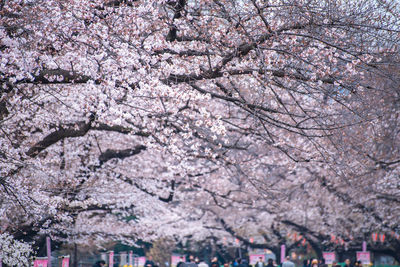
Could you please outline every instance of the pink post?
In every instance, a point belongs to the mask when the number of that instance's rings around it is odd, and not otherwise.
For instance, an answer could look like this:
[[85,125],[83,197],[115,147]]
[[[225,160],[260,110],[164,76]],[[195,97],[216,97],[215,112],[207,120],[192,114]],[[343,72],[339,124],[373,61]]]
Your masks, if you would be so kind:
[[111,251],[109,253],[109,262],[108,266],[113,267],[114,265],[114,260],[113,262],[114,257],[114,253],[115,252]]
[[363,241],[362,246],[362,251],[365,252],[367,251],[367,242],[365,241]]
[[50,237],[46,237],[46,241],[47,253],[48,263],[49,267],[53,266],[51,264],[51,244]]
[[133,266],[133,251],[129,251],[129,267]]
[[281,263],[283,263],[285,258],[286,250],[286,249],[285,245],[281,245]]
[[63,257],[62,260],[62,267],[69,267],[69,256],[65,257]]

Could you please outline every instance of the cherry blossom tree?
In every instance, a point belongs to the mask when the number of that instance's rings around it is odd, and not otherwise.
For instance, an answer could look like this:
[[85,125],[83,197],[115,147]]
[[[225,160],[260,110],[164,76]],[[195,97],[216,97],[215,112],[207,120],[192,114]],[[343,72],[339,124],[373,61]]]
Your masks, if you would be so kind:
[[[87,243],[118,239],[131,244],[139,239],[149,241],[164,237],[201,240],[213,237],[221,242],[231,234],[248,245],[277,249],[282,242],[289,242],[284,234],[294,230],[301,233],[319,254],[325,246],[337,246],[328,242],[332,233],[351,245],[357,245],[374,231],[398,232],[399,200],[399,105],[398,49],[400,34],[397,3],[379,0],[341,1],[247,0],[159,1],[41,0],[1,1],[0,126],[1,227],[5,231],[24,241],[47,233],[61,242]],[[400,260],[398,239],[387,239],[390,252]],[[254,245],[248,241],[251,236],[257,237]]]

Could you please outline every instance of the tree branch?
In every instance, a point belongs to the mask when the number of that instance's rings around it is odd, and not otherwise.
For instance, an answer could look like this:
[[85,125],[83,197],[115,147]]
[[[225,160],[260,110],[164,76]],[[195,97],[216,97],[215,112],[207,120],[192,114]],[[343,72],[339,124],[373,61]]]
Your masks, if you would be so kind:
[[26,154],[30,157],[34,158],[43,150],[52,145],[65,138],[72,137],[77,137],[84,136],[88,132],[91,127],[92,122],[95,120],[95,115],[91,114],[88,122],[79,122],[74,125],[67,128],[63,128],[63,127],[56,131],[48,135],[42,140],[37,143],[28,150]]
[[108,149],[99,156],[100,165],[101,165],[110,160],[115,158],[122,159],[138,154],[142,151],[147,149],[147,147],[142,145],[139,145],[132,149],[116,150]]

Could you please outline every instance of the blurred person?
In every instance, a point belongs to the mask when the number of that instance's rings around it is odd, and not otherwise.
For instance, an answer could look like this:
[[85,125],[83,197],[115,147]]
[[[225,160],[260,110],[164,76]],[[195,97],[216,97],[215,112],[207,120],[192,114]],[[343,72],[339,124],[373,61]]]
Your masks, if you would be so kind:
[[176,267],[183,267],[185,264],[184,265],[185,261],[185,260],[183,256],[181,256],[179,260],[179,262],[178,262]]
[[94,267],[104,267],[106,263],[104,260],[99,260],[101,261],[97,261],[93,266]]
[[155,264],[153,260],[153,257],[151,255],[147,258],[149,259],[146,259],[144,266],[147,267],[155,267]]
[[274,267],[273,259],[271,258],[269,258],[267,262],[267,265],[264,267]]
[[313,259],[311,262],[311,267],[318,267],[318,263],[319,264],[317,259]]
[[185,266],[186,267],[198,267],[196,263],[195,264],[195,259],[193,255],[189,255],[189,262],[185,263],[184,267]]
[[211,260],[211,267],[214,262],[218,267],[222,266],[221,265],[217,257],[213,257]]
[[324,258],[321,258],[319,261],[319,267],[328,267],[328,264],[327,266],[326,262]]
[[246,267],[246,265],[244,264],[242,259],[240,258],[237,259],[238,265],[238,267]]
[[345,266],[343,267],[353,267],[351,264],[351,263],[350,259],[346,259],[345,262]]
[[[295,265],[291,260],[290,262],[290,258],[291,257],[287,256],[281,266],[284,267],[295,267]],[[318,266],[318,261],[317,264]]]
[[263,257],[259,257],[254,267],[264,267],[264,262],[262,258]]
[[206,260],[202,260],[198,265],[198,267],[209,267],[208,264],[204,261]]

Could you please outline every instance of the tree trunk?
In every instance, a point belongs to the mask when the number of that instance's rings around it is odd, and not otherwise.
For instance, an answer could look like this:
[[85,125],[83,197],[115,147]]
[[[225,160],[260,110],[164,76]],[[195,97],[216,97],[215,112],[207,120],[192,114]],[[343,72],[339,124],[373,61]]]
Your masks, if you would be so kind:
[[75,242],[74,246],[73,259],[74,259],[73,263],[73,267],[78,267],[78,252],[77,245]]
[[276,263],[280,265],[282,264],[281,259],[281,249],[279,245],[278,247],[271,250],[276,256]]

